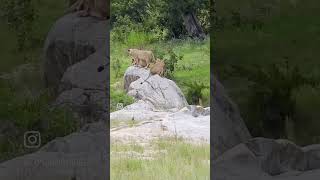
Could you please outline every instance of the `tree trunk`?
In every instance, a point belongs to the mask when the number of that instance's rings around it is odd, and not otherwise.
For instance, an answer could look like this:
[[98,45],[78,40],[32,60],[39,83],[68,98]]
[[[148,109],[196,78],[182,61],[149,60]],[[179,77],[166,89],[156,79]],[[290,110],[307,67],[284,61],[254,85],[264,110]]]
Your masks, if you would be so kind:
[[202,98],[199,98],[199,105],[203,107]]
[[205,35],[201,26],[197,18],[194,14],[193,12],[185,13],[183,17],[184,23],[184,24],[189,35],[189,36],[198,38],[203,39],[204,39]]
[[290,116],[287,116],[285,122],[286,133],[287,139],[292,140],[290,141],[294,141],[295,139],[294,126],[294,122],[288,117]]

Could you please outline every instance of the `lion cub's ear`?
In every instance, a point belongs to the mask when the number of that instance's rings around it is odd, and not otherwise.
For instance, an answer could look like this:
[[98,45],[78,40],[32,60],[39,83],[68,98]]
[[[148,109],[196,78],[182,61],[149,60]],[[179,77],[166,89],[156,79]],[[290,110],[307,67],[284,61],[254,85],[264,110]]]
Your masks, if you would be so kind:
[[160,63],[164,64],[164,61],[161,59],[157,58],[156,61],[156,62],[160,62]]

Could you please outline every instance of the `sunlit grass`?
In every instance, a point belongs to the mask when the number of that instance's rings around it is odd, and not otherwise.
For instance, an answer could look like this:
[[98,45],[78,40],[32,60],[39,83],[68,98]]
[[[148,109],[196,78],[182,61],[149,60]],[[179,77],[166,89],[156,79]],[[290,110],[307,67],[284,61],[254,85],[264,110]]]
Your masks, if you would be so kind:
[[116,143],[111,145],[111,180],[139,180],[143,179],[168,180],[203,180],[210,179],[210,149],[208,144],[195,145],[184,142],[183,140],[171,138],[162,138],[151,143],[152,148],[151,148],[154,153],[152,159],[145,159],[129,155],[120,154],[114,152],[131,152],[133,151],[142,154],[145,152],[141,146],[136,144],[129,145],[117,144]]

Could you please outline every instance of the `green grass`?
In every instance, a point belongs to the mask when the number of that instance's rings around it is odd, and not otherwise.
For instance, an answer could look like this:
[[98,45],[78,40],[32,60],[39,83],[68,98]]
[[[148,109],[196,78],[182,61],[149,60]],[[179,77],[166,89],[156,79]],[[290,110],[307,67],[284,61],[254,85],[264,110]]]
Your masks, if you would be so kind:
[[210,158],[210,150],[209,145],[193,145],[180,140],[163,138],[152,142],[151,148],[154,153],[152,159],[144,159],[130,155],[116,154],[114,152],[136,152],[140,154],[146,153],[144,149],[141,145],[133,144],[132,145],[116,144],[111,144],[111,179],[124,180],[130,180],[151,179],[160,180],[164,179],[169,180],[197,180],[197,179],[201,180],[210,179],[210,166],[209,162]]

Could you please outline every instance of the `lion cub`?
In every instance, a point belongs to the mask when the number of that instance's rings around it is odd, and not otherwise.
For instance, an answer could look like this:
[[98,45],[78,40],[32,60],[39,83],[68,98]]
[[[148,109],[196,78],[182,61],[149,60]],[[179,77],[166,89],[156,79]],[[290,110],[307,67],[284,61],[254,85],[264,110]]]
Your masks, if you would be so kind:
[[156,62],[151,64],[149,76],[142,82],[139,84],[142,84],[147,81],[150,77],[150,76],[158,74],[158,75],[162,77],[164,73],[165,65],[164,61],[160,59],[157,59]]
[[155,63],[151,65],[150,70],[150,74],[153,75],[157,74],[161,76],[163,76],[165,65],[164,61],[160,59],[157,59]]
[[152,51],[136,49],[128,49],[128,53],[132,58],[132,63],[133,65],[137,65],[141,67],[145,67],[148,68],[151,62],[154,62],[155,58],[154,59],[154,55]]
[[102,19],[107,19],[110,17],[109,2],[108,0],[69,0],[69,5],[70,7],[68,11],[66,12],[78,12],[78,16],[82,17],[93,16],[91,17],[96,17]]

